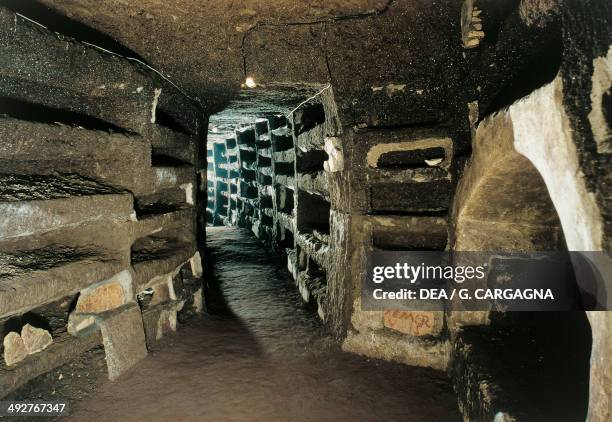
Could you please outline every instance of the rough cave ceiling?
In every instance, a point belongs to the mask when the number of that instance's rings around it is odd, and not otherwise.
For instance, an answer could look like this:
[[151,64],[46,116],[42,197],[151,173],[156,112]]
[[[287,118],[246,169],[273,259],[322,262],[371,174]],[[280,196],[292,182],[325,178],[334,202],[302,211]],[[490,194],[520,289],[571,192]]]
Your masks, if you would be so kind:
[[[228,90],[236,90],[246,73],[256,72],[260,58],[251,51],[252,44],[259,41],[250,35],[259,30],[287,25],[291,27],[284,36],[279,38],[276,48],[302,50],[301,45],[318,37],[322,24],[341,16],[356,16],[375,13],[388,7],[388,0],[322,0],[297,2],[293,0],[248,0],[244,1],[216,0],[140,0],[136,2],[121,0],[42,0],[43,3],[74,19],[109,35],[144,58],[150,63],[181,83],[189,91],[204,94],[209,92],[226,94]],[[310,66],[294,66],[277,63],[279,79],[271,80],[266,82],[327,82],[327,76],[322,68],[316,66],[317,58],[312,56]]]
[[[341,113],[345,113],[348,122],[382,125],[410,124],[415,122],[398,120],[395,111],[413,107],[415,113],[404,113],[417,122],[437,119],[429,114],[440,107],[428,102],[437,101],[448,85],[461,83],[461,73],[449,71],[461,60],[459,17],[461,2],[421,0],[398,2],[394,0],[237,0],[141,0],[134,2],[123,0],[0,0],[4,4],[53,28],[53,13],[61,20],[65,17],[97,32],[108,40],[94,37],[92,43],[116,42],[161,71],[199,100],[211,114],[225,109],[225,116],[217,116],[219,127],[230,118],[249,116],[254,108],[284,112],[290,110],[315,90],[331,81]],[[253,76],[260,86],[247,92],[239,88],[246,76]],[[59,28],[67,28],[66,22],[54,22]],[[250,110],[242,111],[251,102]]]

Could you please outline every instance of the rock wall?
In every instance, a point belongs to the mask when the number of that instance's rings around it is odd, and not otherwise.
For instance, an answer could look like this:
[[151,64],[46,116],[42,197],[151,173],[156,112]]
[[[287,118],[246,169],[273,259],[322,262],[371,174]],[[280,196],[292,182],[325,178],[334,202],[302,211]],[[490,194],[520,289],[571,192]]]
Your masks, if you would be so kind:
[[[192,54],[194,46],[168,36],[177,30],[162,31],[153,48],[140,42],[147,27],[175,29],[191,11],[173,7],[173,19],[143,1],[132,14],[118,13],[114,4],[99,5],[107,11],[94,23],[177,73],[210,108],[204,111],[157,74],[136,63],[57,36],[10,13],[2,12],[2,42],[7,64],[0,73],[3,122],[0,239],[5,334],[5,361],[13,364],[5,385],[16,385],[66,358],[62,343],[78,354],[102,343],[108,355],[109,375],[113,378],[146,352],[143,346],[176,327],[177,307],[199,308],[201,263],[196,252],[204,239],[204,223],[245,226],[284,258],[304,301],[312,307],[349,352],[449,371],[466,420],[559,419],[569,416],[600,421],[610,420],[610,318],[608,312],[577,313],[570,318],[542,314],[522,316],[459,312],[454,303],[430,312],[364,312],[359,299],[367,259],[376,250],[610,250],[610,58],[612,10],[605,0],[466,0],[459,2],[365,2],[351,6],[332,1],[320,15],[301,4],[256,5],[249,12],[211,4],[206,14],[197,9],[199,24],[181,27],[180,35],[193,37],[202,54]],[[249,124],[240,123],[231,136],[209,143],[204,173],[204,114],[220,110],[246,76],[266,83],[321,83],[321,90],[286,115],[265,115]],[[81,20],[91,20],[89,10],[64,1]],[[29,359],[27,354],[48,352],[49,359]],[[143,25],[130,25],[128,19],[143,15]],[[288,9],[297,19],[286,20]]]
[[[382,58],[352,73],[340,68],[352,64],[350,56],[341,64],[328,43],[330,84],[286,116],[286,127],[262,120],[240,130],[250,133],[249,158],[239,162],[238,184],[247,183],[253,192],[246,207],[237,206],[237,216],[225,222],[251,228],[257,237],[280,252],[305,302],[311,305],[349,352],[448,371],[453,380],[465,420],[507,420],[587,417],[604,421],[610,417],[609,333],[608,312],[518,316],[460,311],[453,302],[429,312],[368,312],[361,310],[360,291],[368,258],[374,251],[439,250],[533,251],[556,250],[608,251],[609,247],[608,163],[609,112],[606,99],[610,92],[609,63],[610,30],[603,30],[602,21],[610,18],[597,1],[590,5],[537,1],[503,2],[465,0],[462,9],[444,8],[444,14],[455,15],[460,27],[452,40],[439,40],[431,50],[433,56],[449,47],[447,79],[444,84],[421,72],[419,78],[410,78],[418,66],[405,71]],[[389,53],[395,44],[385,37],[369,36],[368,47]],[[367,19],[360,23],[350,22],[351,30],[370,30],[378,24]],[[330,40],[346,28],[330,24]],[[562,345],[571,367],[558,362]],[[392,25],[397,23],[392,15],[380,18]],[[587,34],[578,34],[578,28],[594,28]],[[551,395],[538,394],[552,384]],[[566,405],[558,405],[559,397],[567,397]]]
[[197,227],[198,197],[206,182],[200,148],[203,127],[207,127],[200,106],[147,66],[55,33],[12,12],[0,8],[0,47],[4,63],[0,72],[0,318],[4,357],[0,366],[0,397],[6,396],[34,378],[103,345],[109,379],[114,379],[147,355],[147,348],[165,333],[176,329],[178,321],[202,309],[202,265],[196,235],[204,226]]

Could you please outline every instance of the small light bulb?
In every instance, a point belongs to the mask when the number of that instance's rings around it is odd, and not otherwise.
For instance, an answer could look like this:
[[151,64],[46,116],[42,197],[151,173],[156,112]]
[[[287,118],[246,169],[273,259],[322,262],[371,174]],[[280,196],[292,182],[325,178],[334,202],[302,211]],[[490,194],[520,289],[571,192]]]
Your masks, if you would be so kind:
[[249,88],[255,88],[256,86],[256,84],[253,78],[251,77],[247,77],[245,81],[245,86]]

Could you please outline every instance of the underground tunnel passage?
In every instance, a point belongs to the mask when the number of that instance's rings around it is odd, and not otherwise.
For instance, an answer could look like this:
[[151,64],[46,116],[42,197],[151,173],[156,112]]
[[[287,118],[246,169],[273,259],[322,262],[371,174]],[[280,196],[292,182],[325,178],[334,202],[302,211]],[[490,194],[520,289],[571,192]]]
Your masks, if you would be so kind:
[[[0,367],[0,415],[10,420],[43,415],[50,420],[319,420],[612,421],[612,344],[610,232],[610,184],[612,60],[612,8],[606,0],[486,0],[228,1],[0,0],[0,324],[3,340]],[[408,279],[407,263],[438,276]]]

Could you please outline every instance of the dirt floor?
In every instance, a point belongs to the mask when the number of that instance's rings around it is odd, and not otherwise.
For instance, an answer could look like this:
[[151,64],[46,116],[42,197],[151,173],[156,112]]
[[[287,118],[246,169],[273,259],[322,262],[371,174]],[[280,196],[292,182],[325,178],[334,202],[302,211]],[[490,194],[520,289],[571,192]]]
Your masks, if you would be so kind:
[[369,359],[342,352],[325,333],[313,310],[303,308],[289,275],[261,245],[243,229],[211,228],[207,239],[212,268],[208,268],[210,288],[207,299],[210,315],[180,327],[177,333],[163,339],[144,361],[113,383],[107,382],[85,400],[73,404],[69,421],[277,421],[350,421],[446,421],[461,420],[455,396],[445,373]]

